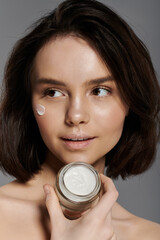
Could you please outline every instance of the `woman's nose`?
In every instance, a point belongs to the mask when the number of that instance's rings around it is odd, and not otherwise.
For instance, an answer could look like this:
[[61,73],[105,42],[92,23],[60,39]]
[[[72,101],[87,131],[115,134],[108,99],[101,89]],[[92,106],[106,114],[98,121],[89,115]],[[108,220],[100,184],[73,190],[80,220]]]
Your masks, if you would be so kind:
[[74,100],[69,102],[66,111],[65,121],[67,125],[72,126],[78,126],[80,124],[84,124],[88,123],[89,119],[89,110],[87,106],[85,101],[83,101],[78,98]]

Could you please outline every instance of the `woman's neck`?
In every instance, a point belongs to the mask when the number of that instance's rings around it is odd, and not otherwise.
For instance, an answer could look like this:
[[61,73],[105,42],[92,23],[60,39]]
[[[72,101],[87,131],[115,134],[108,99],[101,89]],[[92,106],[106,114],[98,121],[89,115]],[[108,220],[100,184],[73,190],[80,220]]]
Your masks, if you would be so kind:
[[[16,181],[13,182],[13,184],[15,184],[17,188],[16,187],[17,191],[19,189],[20,190],[20,185],[22,189],[23,187],[23,191],[26,191],[26,194],[23,195],[25,195],[27,199],[32,200],[40,201],[44,200],[44,196],[43,185],[48,184],[49,184],[54,187],[55,186],[56,176],[58,172],[65,164],[61,162],[57,159],[53,158],[53,155],[49,154],[51,153],[48,153],[45,160],[44,164],[42,165],[41,169],[38,173],[34,175],[34,177],[24,184],[25,183],[19,183]],[[104,173],[105,163],[105,158],[99,160],[93,165],[98,172],[100,173]],[[20,194],[21,191],[19,191]]]

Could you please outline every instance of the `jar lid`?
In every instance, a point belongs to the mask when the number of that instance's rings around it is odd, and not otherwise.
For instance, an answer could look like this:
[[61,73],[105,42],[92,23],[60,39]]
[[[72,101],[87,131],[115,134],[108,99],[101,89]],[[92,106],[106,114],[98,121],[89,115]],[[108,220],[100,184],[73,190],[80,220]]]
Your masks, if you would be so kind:
[[59,172],[57,176],[56,187],[59,192],[63,197],[64,199],[77,204],[87,203],[85,202],[91,202],[96,198],[100,191],[101,186],[101,182],[100,177],[97,171],[91,165],[81,162],[75,162],[67,165],[62,168]]

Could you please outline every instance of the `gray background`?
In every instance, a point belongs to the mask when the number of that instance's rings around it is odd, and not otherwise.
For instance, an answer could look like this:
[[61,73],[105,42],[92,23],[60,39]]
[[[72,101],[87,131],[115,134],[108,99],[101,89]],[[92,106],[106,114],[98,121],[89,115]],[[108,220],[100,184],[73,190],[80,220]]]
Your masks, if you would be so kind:
[[[26,28],[41,16],[54,8],[61,1],[45,0],[0,0],[0,82],[3,77],[4,66],[8,56],[14,44],[24,33]],[[101,2],[105,3],[121,15],[131,26],[147,46],[150,52],[157,75],[158,79],[160,79],[160,70],[159,66],[160,58],[160,16],[159,12],[160,8],[160,0],[104,0]],[[115,183],[120,194],[118,202],[123,205],[128,210],[137,215],[148,219],[160,223],[160,189],[159,185],[160,181],[160,151],[158,151],[155,163],[150,170],[143,174],[135,177],[132,177],[125,181],[118,179]],[[14,179],[12,177],[6,176],[0,171],[0,186],[3,185]]]

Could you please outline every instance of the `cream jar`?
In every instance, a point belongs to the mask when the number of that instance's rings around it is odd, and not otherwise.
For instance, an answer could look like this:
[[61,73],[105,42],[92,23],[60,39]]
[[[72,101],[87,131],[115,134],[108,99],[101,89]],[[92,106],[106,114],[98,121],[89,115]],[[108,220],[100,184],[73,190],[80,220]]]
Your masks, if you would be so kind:
[[101,182],[100,177],[97,171],[91,165],[81,162],[75,162],[64,166],[57,174],[56,183],[55,189],[65,216],[70,219],[75,219],[81,216],[82,213],[95,205],[99,201],[101,186]]

